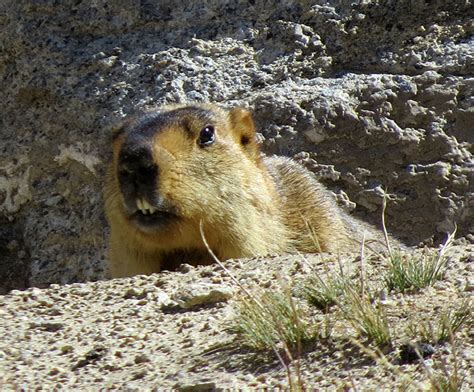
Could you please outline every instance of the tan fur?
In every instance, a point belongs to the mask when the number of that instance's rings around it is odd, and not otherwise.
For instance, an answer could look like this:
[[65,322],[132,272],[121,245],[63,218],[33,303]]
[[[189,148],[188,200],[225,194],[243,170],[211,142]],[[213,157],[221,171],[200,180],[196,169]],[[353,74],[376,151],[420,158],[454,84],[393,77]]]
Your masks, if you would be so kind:
[[[351,219],[341,212],[329,194],[306,169],[288,158],[276,157],[261,157],[255,138],[255,129],[250,112],[239,108],[228,111],[209,104],[195,105],[211,110],[215,117],[216,143],[209,148],[201,148],[176,124],[166,124],[152,139],[152,157],[160,172],[157,190],[168,203],[177,209],[179,218],[160,231],[142,231],[130,221],[125,212],[117,175],[118,155],[126,135],[119,135],[113,144],[113,158],[109,168],[105,189],[105,208],[110,227],[109,254],[110,268],[113,278],[158,272],[163,268],[185,262],[193,264],[206,264],[212,261],[204,245],[199,229],[202,222],[206,239],[214,252],[220,260],[261,255],[301,252],[338,252],[346,250],[352,246]],[[188,120],[188,126],[197,137],[204,124],[198,118]],[[172,111],[184,106],[166,106],[163,110]]]

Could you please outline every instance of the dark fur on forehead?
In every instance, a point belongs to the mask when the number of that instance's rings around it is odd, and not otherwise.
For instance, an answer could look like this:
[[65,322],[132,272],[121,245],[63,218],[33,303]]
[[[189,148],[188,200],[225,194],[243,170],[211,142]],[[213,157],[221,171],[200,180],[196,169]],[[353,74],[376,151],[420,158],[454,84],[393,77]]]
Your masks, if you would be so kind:
[[165,110],[159,110],[142,114],[135,117],[133,120],[125,122],[122,127],[117,130],[113,136],[114,140],[120,135],[124,133],[133,138],[135,137],[142,138],[150,138],[166,126],[173,125],[180,126],[190,133],[190,121],[191,117],[200,119],[204,123],[209,123],[215,118],[212,111],[204,108],[193,106],[188,106],[167,111]]

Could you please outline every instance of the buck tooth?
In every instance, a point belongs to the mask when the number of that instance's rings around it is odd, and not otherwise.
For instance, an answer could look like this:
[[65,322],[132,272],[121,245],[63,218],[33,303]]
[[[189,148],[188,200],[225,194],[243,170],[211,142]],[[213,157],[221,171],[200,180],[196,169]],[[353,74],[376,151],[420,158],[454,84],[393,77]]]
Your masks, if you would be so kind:
[[150,205],[147,200],[143,199],[143,208],[146,210],[151,210],[152,207]]
[[136,201],[138,209],[143,212],[144,209],[142,199],[137,199]]

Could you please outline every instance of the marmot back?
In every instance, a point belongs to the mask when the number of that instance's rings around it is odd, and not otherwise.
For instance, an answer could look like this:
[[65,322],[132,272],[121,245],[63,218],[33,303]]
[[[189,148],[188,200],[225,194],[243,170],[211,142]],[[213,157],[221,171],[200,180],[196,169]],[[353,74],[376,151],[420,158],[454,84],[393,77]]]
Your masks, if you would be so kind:
[[[117,277],[158,272],[165,268],[174,268],[181,263],[204,264],[212,262],[201,235],[200,226],[211,249],[221,260],[262,255],[301,252],[339,252],[356,249],[354,242],[354,227],[362,227],[377,237],[382,237],[368,225],[354,225],[355,221],[340,210],[329,193],[306,168],[287,158],[261,156],[257,145],[253,120],[249,112],[239,108],[226,110],[210,104],[167,106],[126,121],[114,134],[112,162],[109,167],[105,188],[105,208],[111,231],[109,243],[109,259],[112,276]],[[356,233],[361,238],[364,233]]]

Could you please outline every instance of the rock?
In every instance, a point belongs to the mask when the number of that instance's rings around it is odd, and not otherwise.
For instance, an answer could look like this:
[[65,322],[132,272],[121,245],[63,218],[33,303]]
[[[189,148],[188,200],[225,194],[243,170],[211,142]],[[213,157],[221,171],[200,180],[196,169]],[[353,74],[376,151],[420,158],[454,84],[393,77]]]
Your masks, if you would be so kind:
[[401,346],[399,354],[400,355],[400,359],[402,363],[409,363],[413,362],[430,357],[432,355],[437,351],[431,344],[420,342],[422,343],[409,343]]
[[76,370],[80,368],[82,368],[88,365],[93,364],[100,360],[106,353],[106,349],[103,347],[96,347],[86,353],[83,357],[78,360],[76,364],[72,367],[72,370]]
[[147,293],[145,290],[134,287],[131,287],[126,291],[124,295],[124,299],[130,299],[132,298],[137,299],[141,299],[145,298]]
[[464,289],[465,291],[469,292],[473,292],[474,290],[474,279],[470,278],[468,279],[467,280]]
[[216,382],[210,381],[195,381],[193,382],[179,383],[175,385],[175,387],[178,391],[183,392],[198,392],[215,391],[217,386]]
[[201,283],[202,284],[191,284],[183,288],[175,294],[173,298],[182,309],[189,309],[193,307],[228,301],[233,295],[233,290],[228,287],[224,287],[217,285]]
[[30,324],[30,328],[33,329],[39,329],[45,331],[51,332],[55,332],[60,330],[64,328],[64,323],[62,322],[55,322],[42,320],[38,320],[36,321],[32,321]]
[[[244,1],[228,2],[212,0],[177,6],[173,1],[85,2],[21,2],[5,0],[2,14],[0,74],[2,81],[0,140],[0,218],[1,292],[17,288],[103,279],[107,277],[106,248],[107,229],[102,208],[103,175],[110,152],[110,129],[126,115],[161,104],[189,100],[213,101],[228,106],[243,105],[254,109],[262,148],[265,153],[292,156],[306,150],[312,156],[305,164],[336,192],[343,189],[348,198],[343,204],[356,206],[354,213],[373,222],[380,222],[381,204],[378,186],[395,195],[386,212],[389,230],[412,244],[444,238],[444,231],[456,221],[459,237],[473,232],[473,178],[472,153],[474,112],[473,105],[471,17],[470,2],[454,0],[438,2],[395,2],[391,7],[372,1],[343,3],[331,0],[320,6],[317,2]],[[12,239],[18,241],[14,249],[7,248]]]

